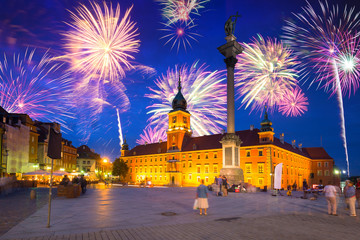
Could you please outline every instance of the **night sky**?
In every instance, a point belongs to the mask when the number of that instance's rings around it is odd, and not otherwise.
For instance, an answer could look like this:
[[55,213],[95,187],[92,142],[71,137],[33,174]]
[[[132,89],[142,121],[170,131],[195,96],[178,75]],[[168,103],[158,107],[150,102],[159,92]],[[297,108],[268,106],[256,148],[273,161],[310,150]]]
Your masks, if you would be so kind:
[[[187,47],[186,51],[182,48],[178,50],[171,48],[170,44],[164,46],[165,41],[161,37],[165,34],[158,29],[163,29],[160,4],[152,0],[112,0],[113,6],[119,1],[122,13],[133,4],[131,19],[136,22],[141,43],[138,53],[134,54],[134,62],[157,69],[157,76],[144,76],[138,73],[128,73],[122,81],[126,89],[126,94],[130,101],[130,109],[120,114],[122,129],[130,148],[134,147],[139,136],[147,124],[148,116],[146,107],[153,104],[152,100],[143,96],[149,93],[149,87],[155,88],[154,80],[169,68],[184,64],[190,65],[197,60],[202,63],[206,63],[211,71],[222,70],[226,68],[222,55],[218,52],[217,48],[225,43],[224,23],[230,15],[234,15],[238,11],[242,16],[237,22],[235,34],[239,42],[248,42],[258,34],[267,37],[272,37],[280,39],[283,34],[282,28],[285,24],[285,20],[293,18],[292,13],[298,13],[306,4],[306,0],[256,0],[211,0],[203,4],[205,8],[199,10],[200,16],[193,15],[196,26],[192,30],[201,36],[195,38],[199,41],[190,41],[192,47]],[[38,53],[42,53],[47,50],[56,57],[64,53],[64,37],[62,33],[66,32],[70,27],[64,23],[71,21],[68,10],[73,11],[82,3],[89,7],[89,1],[57,0],[0,0],[0,50],[10,56],[15,53],[24,52],[27,48],[36,48]],[[285,141],[290,142],[295,139],[297,143],[302,143],[304,147],[317,147],[322,145],[334,160],[336,165],[342,170],[346,169],[345,155],[340,134],[339,107],[335,96],[331,96],[322,89],[317,89],[315,84],[311,88],[307,82],[300,86],[308,98],[309,104],[308,111],[299,117],[286,117],[277,112],[270,113],[268,117],[272,120],[276,138],[281,133],[285,133]],[[86,144],[104,157],[108,157],[113,161],[120,153],[116,112],[113,108],[104,107],[103,111],[99,116],[88,142],[81,142],[77,130],[82,127],[76,126],[77,120],[70,120],[67,124],[71,130],[65,131],[64,137],[72,141],[74,146],[78,147],[82,144]],[[360,159],[357,148],[360,144],[360,95],[358,91],[350,96],[343,95],[346,129],[351,175],[360,175]],[[262,118],[261,112],[252,112],[248,109],[240,108],[240,98],[236,102],[236,131],[248,129],[252,124],[259,129]],[[350,6],[356,6],[356,11],[360,11],[360,3],[356,0],[328,1],[342,6],[346,3]],[[318,8],[318,2],[309,0],[314,7]],[[84,114],[90,110],[83,109]],[[121,109],[121,104],[116,107]]]

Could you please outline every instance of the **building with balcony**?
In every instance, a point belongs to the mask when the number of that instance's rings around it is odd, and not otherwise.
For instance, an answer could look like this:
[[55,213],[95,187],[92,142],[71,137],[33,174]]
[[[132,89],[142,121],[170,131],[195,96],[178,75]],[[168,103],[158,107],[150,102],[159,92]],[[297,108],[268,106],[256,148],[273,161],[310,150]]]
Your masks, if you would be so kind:
[[[191,114],[187,110],[187,103],[181,92],[181,87],[179,82],[178,92],[172,103],[172,109],[168,114],[169,118],[166,142],[161,142],[136,146],[130,150],[126,143],[122,146],[121,157],[129,166],[128,182],[137,183],[151,179],[153,184],[160,185],[191,186],[198,186],[202,178],[206,184],[214,183],[214,178],[218,176],[223,166],[224,158],[221,141],[224,135],[220,134],[209,135],[198,137],[192,137],[191,124]],[[275,166],[283,162],[281,187],[285,188],[296,183],[300,189],[305,178],[309,184],[329,184],[334,182],[334,175],[333,171],[334,161],[322,147],[310,148],[303,148],[302,144],[296,145],[295,140],[288,144],[284,139],[284,134],[280,134],[279,138],[275,137],[275,133],[266,111],[259,130],[251,126],[249,130],[238,131],[234,133],[241,139],[240,154],[240,167],[244,173],[244,181],[260,188],[273,188]]]

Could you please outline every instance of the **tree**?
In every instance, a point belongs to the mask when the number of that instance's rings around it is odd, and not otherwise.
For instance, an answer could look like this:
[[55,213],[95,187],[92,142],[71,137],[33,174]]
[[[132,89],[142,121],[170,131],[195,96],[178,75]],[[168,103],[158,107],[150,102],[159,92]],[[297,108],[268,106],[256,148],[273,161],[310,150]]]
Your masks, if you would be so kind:
[[112,175],[115,176],[119,176],[123,178],[125,178],[128,172],[129,168],[125,162],[124,161],[124,160],[118,158],[113,162],[113,166]]

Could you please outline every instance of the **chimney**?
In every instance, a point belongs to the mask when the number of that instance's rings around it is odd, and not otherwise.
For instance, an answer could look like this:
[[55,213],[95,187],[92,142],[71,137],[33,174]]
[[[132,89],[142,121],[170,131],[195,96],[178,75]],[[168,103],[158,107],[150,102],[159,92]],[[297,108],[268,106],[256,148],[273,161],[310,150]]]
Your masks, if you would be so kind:
[[254,129],[254,125],[250,125],[250,131],[253,131]]
[[302,150],[302,143],[299,143],[298,147],[301,152]]
[[295,148],[296,148],[296,140],[292,140],[292,147]]
[[280,136],[280,141],[283,145],[284,143],[284,133],[281,133]]

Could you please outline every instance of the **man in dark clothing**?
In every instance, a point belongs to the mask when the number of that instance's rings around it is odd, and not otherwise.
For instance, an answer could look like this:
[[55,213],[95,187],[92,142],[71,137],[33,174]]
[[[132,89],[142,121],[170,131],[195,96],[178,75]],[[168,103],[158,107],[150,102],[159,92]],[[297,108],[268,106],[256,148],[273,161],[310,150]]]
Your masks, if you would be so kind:
[[67,184],[71,181],[70,180],[67,175],[64,175],[64,176],[61,182],[60,181],[60,185],[65,185],[63,186],[69,185]]
[[86,191],[86,188],[87,182],[83,175],[82,175],[80,179],[80,182],[83,195]]

